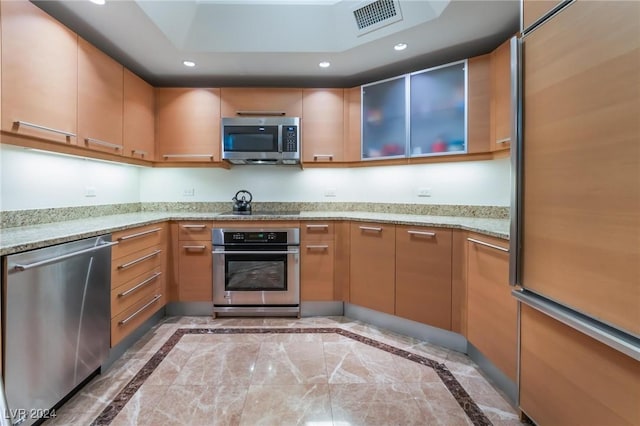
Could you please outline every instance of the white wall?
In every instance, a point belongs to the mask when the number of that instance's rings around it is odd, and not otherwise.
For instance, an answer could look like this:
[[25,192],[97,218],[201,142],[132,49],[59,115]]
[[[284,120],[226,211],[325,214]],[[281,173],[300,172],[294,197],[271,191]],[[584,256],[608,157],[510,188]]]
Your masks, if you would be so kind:
[[[230,201],[238,189],[247,189],[253,193],[255,201],[348,202],[368,202],[484,205],[509,206],[509,159],[488,161],[428,164],[424,165],[325,169],[313,168],[302,170],[296,167],[252,166],[236,166],[229,170],[216,168],[147,168],[58,155],[0,144],[0,210],[14,210],[144,202],[171,202]],[[417,197],[417,188],[429,188],[431,197]],[[94,188],[96,197],[86,197],[87,188]],[[328,191],[336,194],[330,197],[324,195]]]
[[[424,165],[326,169],[312,168],[301,170],[296,167],[268,166],[235,166],[230,169],[182,168],[171,169],[165,168],[141,169],[141,202],[186,201],[230,201],[237,190],[246,189],[253,193],[255,201],[348,202],[369,202],[482,205],[508,206],[510,201],[509,195],[510,166],[508,158],[490,161],[428,164]],[[431,197],[417,197],[418,188],[429,188]],[[324,196],[327,191],[336,193],[333,197]]]
[[[140,167],[110,163],[49,153],[0,144],[0,210],[16,210],[83,206],[140,202],[139,184],[140,180]],[[95,188],[95,197],[86,197],[87,188]]]

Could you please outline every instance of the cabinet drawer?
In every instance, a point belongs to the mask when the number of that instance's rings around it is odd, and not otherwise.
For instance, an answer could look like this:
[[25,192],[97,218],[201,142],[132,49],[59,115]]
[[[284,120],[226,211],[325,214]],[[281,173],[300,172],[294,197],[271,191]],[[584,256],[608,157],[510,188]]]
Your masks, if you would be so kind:
[[112,288],[116,288],[122,285],[138,276],[155,268],[161,265],[162,257],[162,250],[156,246],[139,251],[118,259],[112,262],[112,274],[111,278]]
[[162,275],[161,268],[158,267],[153,270],[145,273],[137,277],[118,287],[111,290],[111,318],[115,317],[142,299],[147,299],[153,294],[157,294],[162,287],[164,278]]
[[164,295],[159,292],[141,300],[115,317],[111,321],[111,348],[116,345],[129,334],[141,325],[164,305]]
[[178,237],[180,241],[211,241],[211,234],[212,222],[180,222],[178,225],[179,232]]
[[334,238],[334,224],[331,222],[301,222],[301,241],[332,241]]
[[118,241],[117,245],[113,246],[112,251],[112,259],[118,259],[122,257],[141,250],[147,248],[161,244],[163,235],[163,224],[154,224],[116,232],[112,234],[112,241]]

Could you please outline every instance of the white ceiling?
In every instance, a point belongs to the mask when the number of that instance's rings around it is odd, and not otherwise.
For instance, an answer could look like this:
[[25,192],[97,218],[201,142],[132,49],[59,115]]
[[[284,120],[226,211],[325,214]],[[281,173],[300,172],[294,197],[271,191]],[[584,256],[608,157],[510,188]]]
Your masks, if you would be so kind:
[[[371,0],[108,0],[102,7],[85,0],[32,0],[40,7],[154,85],[165,86],[297,85],[302,86],[352,86],[489,52],[517,31],[519,23],[519,0],[399,0],[401,20],[364,34],[359,34],[352,11]],[[398,52],[392,47],[399,42],[408,43],[408,49]],[[181,63],[186,59],[196,62],[196,67],[188,68]],[[331,67],[324,69],[317,66],[320,61],[331,61]]]

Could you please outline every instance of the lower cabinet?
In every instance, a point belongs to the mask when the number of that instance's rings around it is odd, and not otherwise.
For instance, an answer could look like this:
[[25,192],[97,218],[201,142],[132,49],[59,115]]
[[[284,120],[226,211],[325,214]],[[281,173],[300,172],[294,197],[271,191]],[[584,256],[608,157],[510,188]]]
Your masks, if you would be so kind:
[[335,300],[334,286],[335,258],[334,225],[330,222],[302,222],[300,226],[301,236],[301,250],[300,293],[301,301],[331,301]]
[[447,229],[400,226],[396,226],[395,273],[395,315],[443,329],[451,330],[452,283],[451,276],[452,231]]
[[111,303],[111,347],[115,346],[166,304],[167,299],[165,281],[167,244],[165,224],[154,224],[112,233],[112,240],[119,243],[112,250]]
[[212,282],[212,249],[210,240],[200,241],[179,241],[178,278],[178,301],[184,302],[203,301],[213,301]]
[[515,383],[517,378],[517,301],[511,294],[512,289],[509,284],[509,260],[508,247],[504,240],[473,234],[469,234],[467,241],[467,339],[500,370]]
[[395,225],[389,224],[358,222],[352,222],[350,226],[350,302],[363,307],[393,315],[395,311]]
[[640,410],[637,405],[640,400],[640,362],[597,341],[526,305],[521,304],[520,335],[521,339],[520,360],[520,409],[539,425],[640,425]]

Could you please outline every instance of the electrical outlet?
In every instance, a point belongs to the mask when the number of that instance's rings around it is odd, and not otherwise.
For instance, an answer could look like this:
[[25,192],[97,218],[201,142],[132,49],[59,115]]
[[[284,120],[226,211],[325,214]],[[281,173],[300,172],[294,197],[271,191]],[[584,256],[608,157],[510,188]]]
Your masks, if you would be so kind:
[[327,197],[336,197],[336,188],[326,188],[324,192],[324,196]]
[[195,195],[195,188],[187,188],[183,190],[183,196],[188,197],[196,196]]
[[85,197],[96,197],[96,188],[91,186],[87,186],[86,188],[85,186]]
[[418,197],[431,197],[431,188],[425,187],[419,187],[421,188],[417,188],[416,193]]

